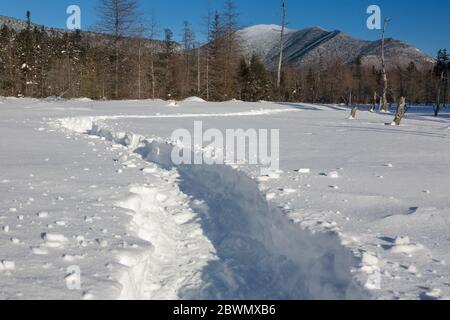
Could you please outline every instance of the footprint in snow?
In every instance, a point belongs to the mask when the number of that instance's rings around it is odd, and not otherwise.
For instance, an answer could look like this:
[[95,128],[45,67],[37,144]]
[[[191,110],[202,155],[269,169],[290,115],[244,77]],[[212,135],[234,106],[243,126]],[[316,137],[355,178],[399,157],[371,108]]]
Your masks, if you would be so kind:
[[41,211],[43,212],[39,212],[37,215],[39,218],[44,219],[48,218],[49,217],[49,213],[46,211]]
[[5,260],[1,260],[3,261],[0,261],[0,272],[3,271],[10,271],[15,270],[16,266],[14,261]]
[[331,172],[325,175],[328,177],[332,179],[338,179],[339,177],[339,173],[336,171],[332,171],[334,172]]
[[437,300],[441,299],[441,295],[442,295],[441,289],[429,289],[429,291],[425,292],[424,292],[420,295],[420,299],[423,300]]
[[55,233],[43,233],[41,237],[44,241],[44,246],[48,248],[58,249],[60,248],[64,248],[65,244],[69,241],[68,240],[64,235]]
[[47,249],[40,247],[31,247],[31,250],[34,255],[40,255],[38,256],[48,255],[48,253],[49,253]]
[[296,193],[297,191],[296,189],[288,188],[280,190],[285,194],[287,195]]
[[23,242],[19,241],[21,240],[15,237],[11,238],[10,240],[13,244],[18,245],[22,243]]

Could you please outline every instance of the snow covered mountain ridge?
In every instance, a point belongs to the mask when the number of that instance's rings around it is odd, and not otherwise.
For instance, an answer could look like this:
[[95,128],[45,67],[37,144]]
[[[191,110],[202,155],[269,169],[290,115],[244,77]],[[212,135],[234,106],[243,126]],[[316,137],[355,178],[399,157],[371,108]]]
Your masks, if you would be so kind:
[[[353,63],[360,59],[363,65],[380,65],[381,41],[369,41],[356,39],[338,30],[328,31],[319,27],[313,27],[299,30],[286,29],[284,44],[284,63],[298,67],[302,64],[314,63],[324,59],[325,61],[336,60],[349,64]],[[241,47],[245,55],[258,54],[266,64],[273,67],[277,64],[279,55],[279,43],[281,27],[276,25],[256,25],[238,31]],[[399,66],[404,67],[413,62],[419,67],[429,66],[434,60],[426,54],[413,46],[398,40],[387,38],[386,43],[386,58],[388,66],[392,67]]]
[[[0,15],[0,29],[5,25],[9,28],[14,30],[18,32],[27,28],[27,21],[7,16]],[[90,44],[95,46],[104,43],[105,36],[107,38],[109,36],[95,31],[86,30],[82,30],[82,34],[88,38],[90,42]],[[73,31],[61,28],[56,28],[38,24],[31,22],[31,27],[45,30],[50,36],[62,37],[65,33]],[[151,44],[156,45],[156,49],[160,48],[162,41],[154,40],[144,39],[144,44],[147,45]],[[179,50],[179,45],[174,42],[175,50]]]
[[[319,62],[320,60],[327,61],[340,61],[350,65],[360,59],[363,65],[380,67],[381,41],[371,41],[356,39],[339,30],[329,31],[319,27],[313,27],[299,30],[286,29],[284,44],[284,63],[297,67]],[[237,32],[243,54],[249,56],[254,53],[260,56],[265,64],[272,68],[278,64],[279,51],[280,25],[267,25],[261,24],[242,29]],[[412,45],[389,37],[386,41],[386,60],[388,67],[406,67],[412,62],[419,68],[429,67],[435,60]],[[0,27],[5,25],[18,31],[27,27],[27,21],[0,15]],[[45,29],[58,35],[64,33],[65,29],[51,28],[44,26]],[[98,34],[90,32],[83,32],[93,37],[97,42]],[[36,24],[32,24],[33,27],[41,27]]]
[[11,28],[16,30],[20,30],[26,28],[26,21],[13,18],[5,16],[0,15],[0,26],[6,25]]

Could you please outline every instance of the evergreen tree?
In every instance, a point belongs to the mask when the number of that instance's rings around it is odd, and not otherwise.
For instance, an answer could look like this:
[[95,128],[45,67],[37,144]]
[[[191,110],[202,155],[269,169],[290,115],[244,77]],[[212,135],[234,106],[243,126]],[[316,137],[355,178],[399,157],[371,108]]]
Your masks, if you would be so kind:
[[34,45],[33,32],[31,24],[31,15],[30,11],[27,11],[27,25],[25,29],[21,30],[17,36],[17,53],[19,58],[18,63],[15,67],[19,70],[20,76],[20,94],[24,96],[33,96],[33,89],[34,79],[33,75],[35,67],[33,62],[35,53],[34,50],[35,46]]
[[241,92],[241,99],[245,101],[258,101],[263,99],[267,99],[268,94],[270,85],[268,78],[267,72],[264,65],[256,55],[253,55],[248,63],[244,58],[241,59],[239,71],[239,85]]
[[12,96],[15,94],[15,88],[14,65],[14,37],[15,33],[13,29],[9,29],[5,24],[0,31],[0,92],[4,92]]
[[438,116],[441,108],[441,104],[445,105],[447,100],[448,90],[448,86],[449,82],[448,80],[450,68],[450,59],[446,49],[440,49],[438,53],[434,69],[434,74],[438,79],[438,86],[436,102],[435,111],[435,116]]
[[211,22],[210,36],[208,49],[209,59],[209,95],[212,100],[222,100],[224,96],[223,92],[224,84],[223,70],[224,58],[224,42],[223,31],[221,28],[221,21],[220,14],[216,11],[213,18]]
[[183,88],[183,94],[185,95],[190,94],[191,90],[191,69],[192,65],[191,64],[193,59],[191,59],[192,54],[193,44],[195,40],[195,36],[193,32],[190,27],[189,21],[184,21],[183,32],[182,42],[183,46],[184,62],[184,68],[185,72]]

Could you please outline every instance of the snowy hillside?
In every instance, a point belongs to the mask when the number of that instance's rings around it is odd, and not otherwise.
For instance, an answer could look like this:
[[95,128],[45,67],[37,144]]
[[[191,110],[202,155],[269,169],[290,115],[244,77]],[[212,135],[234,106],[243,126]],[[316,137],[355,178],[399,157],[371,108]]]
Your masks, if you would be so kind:
[[[27,28],[27,23],[24,19],[19,19],[7,16],[0,15],[0,28],[6,26],[14,30],[19,31],[23,30]],[[95,46],[103,45],[109,36],[96,32],[94,26],[93,30],[82,30],[83,34],[88,40],[90,45]],[[62,37],[65,33],[72,32],[66,29],[49,27],[50,26],[36,24],[32,22],[30,27],[39,29],[43,28],[47,33],[49,35],[53,37]],[[143,39],[144,45],[148,46],[152,45],[156,45],[156,50],[162,50],[162,41],[157,40],[153,40]],[[175,50],[181,50],[178,44],[174,42]]]
[[[239,37],[245,41],[241,45],[244,50],[247,54],[251,53],[255,53],[263,57],[267,57],[273,48],[279,47],[281,27],[276,25],[258,25],[243,29],[238,32]],[[286,35],[294,31],[286,29]]]
[[[337,59],[346,63],[354,63],[360,56],[364,65],[378,65],[381,48],[381,41],[367,41],[355,39],[348,35],[338,30],[332,31],[331,32],[317,27],[300,30],[287,30],[286,36],[284,41],[285,53],[285,63],[298,66],[302,63],[318,62],[320,58],[327,59]],[[242,48],[247,55],[254,53],[259,54],[268,65],[273,66],[277,64],[279,53],[280,26],[272,25],[257,25],[237,31],[242,43]],[[389,66],[400,66],[405,67],[412,61],[418,66],[429,66],[434,60],[416,48],[403,42],[392,39],[388,39],[386,45],[386,59]]]
[[[95,102],[88,99],[64,101],[4,98],[0,102],[0,149],[0,299],[106,299],[322,299],[440,299],[450,297],[450,244],[448,240],[449,215],[448,180],[450,150],[445,146],[450,138],[448,112],[439,120],[420,113],[409,113],[401,127],[386,126],[393,116],[360,112],[357,120],[347,120],[348,110],[339,106],[232,102],[208,103],[193,98],[176,104],[163,101],[113,101]],[[261,175],[260,167],[244,163],[237,165],[176,165],[169,155],[178,142],[170,140],[171,133],[180,127],[192,131],[194,121],[203,121],[204,129],[215,128],[220,131],[230,128],[280,128],[280,170]],[[71,287],[79,279],[81,288]],[[208,152],[207,147],[194,152]]]

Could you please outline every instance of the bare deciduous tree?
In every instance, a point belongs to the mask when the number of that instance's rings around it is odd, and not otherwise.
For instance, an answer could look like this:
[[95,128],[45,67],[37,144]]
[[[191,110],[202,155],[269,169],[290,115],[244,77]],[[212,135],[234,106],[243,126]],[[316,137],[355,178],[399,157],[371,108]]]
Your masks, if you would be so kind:
[[115,53],[114,62],[114,92],[115,98],[119,98],[120,70],[120,48],[121,42],[131,36],[135,36],[139,29],[138,25],[139,17],[137,12],[139,5],[137,0],[98,0],[97,10],[98,14],[98,22],[96,26],[97,31],[110,35],[111,35]]
[[208,7],[208,13],[205,20],[206,20],[207,31],[206,34],[207,38],[206,51],[206,64],[205,68],[206,96],[206,100],[209,101],[210,99],[210,66],[211,52],[210,48],[212,40],[212,31],[211,33],[212,24],[211,26],[212,20],[212,14],[210,9]]
[[156,46],[156,39],[158,32],[158,26],[154,12],[152,12],[148,31],[148,35],[150,42],[149,48],[150,64],[151,91],[151,95],[153,100],[155,100],[156,96],[156,81],[155,68]]
[[193,45],[195,38],[195,36],[192,30],[188,21],[184,21],[182,40],[183,47],[184,61],[184,76],[185,74],[184,83],[184,94],[189,93],[191,88],[191,57]]
[[277,76],[277,88],[280,88],[281,84],[281,76],[283,60],[284,40],[285,27],[286,21],[286,0],[282,0],[282,10],[281,31],[280,39],[279,54],[278,71]]
[[386,68],[385,53],[385,34],[388,23],[393,19],[389,18],[384,19],[384,24],[382,30],[381,51],[382,73],[383,86],[382,99],[381,111],[384,112],[388,112],[387,92],[388,88],[388,81]]
[[236,5],[234,0],[226,0],[224,12],[222,14],[223,24],[221,27],[223,35],[224,47],[224,85],[223,96],[227,99],[232,98],[236,88],[236,71],[239,60],[240,48],[237,41],[236,31],[238,30],[238,22],[237,22],[239,15],[237,12]]

